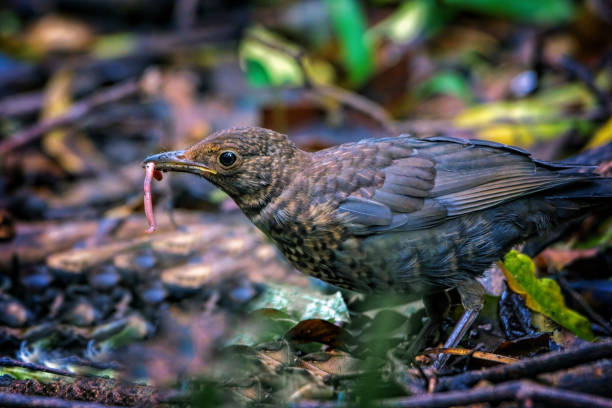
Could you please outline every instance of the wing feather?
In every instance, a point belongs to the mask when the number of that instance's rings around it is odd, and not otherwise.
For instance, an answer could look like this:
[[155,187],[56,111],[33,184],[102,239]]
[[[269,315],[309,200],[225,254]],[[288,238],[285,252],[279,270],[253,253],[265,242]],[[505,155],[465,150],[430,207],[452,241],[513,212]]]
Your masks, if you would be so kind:
[[[527,152],[519,148],[484,141],[472,141],[442,137],[419,139],[408,136],[366,141],[355,146],[367,146],[369,154],[386,154],[386,166],[381,171],[365,168],[359,172],[358,187],[339,207],[340,211],[349,215],[352,232],[358,234],[373,234],[388,231],[412,230],[426,228],[443,222],[449,218],[489,208],[520,197],[574,182],[579,178],[561,174],[565,166],[533,160]],[[376,174],[376,178],[368,178],[363,175]]]

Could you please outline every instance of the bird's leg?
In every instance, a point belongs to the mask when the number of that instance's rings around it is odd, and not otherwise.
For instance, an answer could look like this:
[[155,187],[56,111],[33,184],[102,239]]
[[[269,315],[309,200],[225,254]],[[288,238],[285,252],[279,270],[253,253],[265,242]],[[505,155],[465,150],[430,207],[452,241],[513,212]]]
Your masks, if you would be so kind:
[[[443,348],[455,348],[463,338],[478,316],[484,304],[484,297],[485,291],[483,286],[476,280],[472,279],[463,282],[457,286],[465,311],[455,326],[451,334],[445,343]],[[434,367],[437,371],[442,368],[449,358],[449,354],[440,354],[434,363]]]
[[450,300],[447,293],[445,291],[441,291],[423,296],[423,302],[429,318],[426,323],[415,337],[413,342],[409,346],[406,356],[410,359],[414,358],[420,351],[424,349],[427,343],[427,339],[431,337],[434,332],[439,329],[444,316],[448,311],[450,307]]

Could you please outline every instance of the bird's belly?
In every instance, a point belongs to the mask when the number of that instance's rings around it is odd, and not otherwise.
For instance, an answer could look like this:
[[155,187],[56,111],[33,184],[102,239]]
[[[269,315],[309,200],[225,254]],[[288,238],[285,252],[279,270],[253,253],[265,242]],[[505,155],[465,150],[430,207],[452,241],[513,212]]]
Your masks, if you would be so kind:
[[271,237],[287,258],[298,270],[340,287],[362,292],[390,292],[423,294],[457,286],[458,283],[482,274],[491,264],[501,258],[509,248],[535,232],[528,212],[518,203],[511,203],[501,208],[496,208],[451,219],[437,226],[421,230],[401,231],[392,231],[366,236],[361,236],[345,233],[340,237],[299,235],[292,238],[286,233]]
[[359,292],[374,293],[378,292],[385,293],[393,292],[407,294],[414,293],[423,294],[454,286],[462,279],[462,275],[471,272],[463,270],[470,256],[475,256],[468,252],[480,246],[480,239],[459,236],[461,229],[450,225],[426,230],[397,232],[392,232],[364,237],[354,236],[346,236],[339,240],[329,240],[324,237],[292,239],[286,233],[281,236],[270,236],[290,263],[300,271],[334,285]]
[[[401,237],[401,242],[393,239],[387,240],[390,235],[363,238],[349,237],[331,241],[321,236],[314,238],[308,237],[304,240],[291,239],[286,233],[281,236],[270,235],[287,260],[297,269],[306,274],[343,288],[360,292],[379,292],[418,293],[422,294],[427,291],[423,281],[419,279],[397,279],[398,272],[414,266],[414,262],[409,262],[410,254],[401,247],[407,243],[406,236]],[[413,277],[417,277],[414,267],[411,272]]]
[[455,218],[437,226],[421,230],[387,232],[361,238],[353,236],[343,242],[336,252],[335,268],[341,276],[351,276],[360,289],[377,292],[393,291],[403,293],[426,293],[457,286],[461,282],[480,275],[494,262],[498,260],[514,245],[530,234],[530,228],[524,228],[528,222],[523,223],[515,221],[519,214],[513,211],[512,215],[484,211],[480,213]]

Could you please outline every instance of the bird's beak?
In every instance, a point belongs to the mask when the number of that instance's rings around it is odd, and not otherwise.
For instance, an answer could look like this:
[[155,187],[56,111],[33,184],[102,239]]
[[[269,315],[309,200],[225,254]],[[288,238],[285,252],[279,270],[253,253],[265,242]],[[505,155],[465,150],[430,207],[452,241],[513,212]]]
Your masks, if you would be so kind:
[[178,151],[171,151],[149,156],[142,163],[143,168],[148,163],[155,162],[155,169],[163,171],[171,171],[193,173],[193,174],[202,175],[205,173],[209,173],[216,174],[216,171],[207,167],[200,163],[189,160],[184,156],[185,150]]

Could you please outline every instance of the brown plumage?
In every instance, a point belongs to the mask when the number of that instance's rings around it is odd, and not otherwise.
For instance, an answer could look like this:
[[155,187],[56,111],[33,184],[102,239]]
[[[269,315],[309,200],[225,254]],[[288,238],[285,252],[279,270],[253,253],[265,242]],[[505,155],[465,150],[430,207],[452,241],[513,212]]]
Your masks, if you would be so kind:
[[612,191],[610,180],[578,172],[576,166],[537,161],[521,149],[488,142],[439,137],[420,139],[409,136],[365,140],[311,153],[301,151],[284,135],[262,128],[240,128],[225,130],[211,135],[187,150],[150,156],[145,162],[154,162],[159,170],[181,171],[199,174],[228,193],[254,224],[273,240],[291,263],[301,271],[341,287],[364,292],[394,292],[423,296],[457,286],[467,309],[476,311],[482,306],[482,289],[475,279],[493,262],[499,259],[511,246],[537,234],[542,234],[569,219],[582,216],[586,209],[608,202]]

